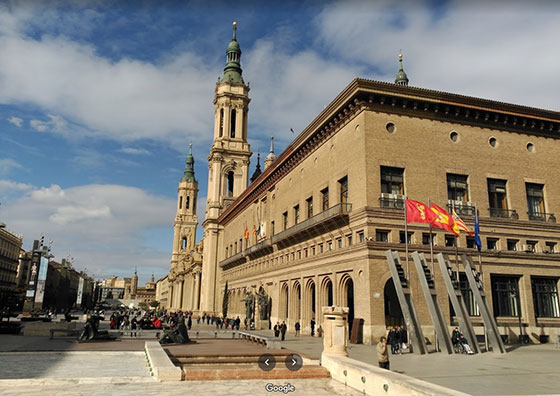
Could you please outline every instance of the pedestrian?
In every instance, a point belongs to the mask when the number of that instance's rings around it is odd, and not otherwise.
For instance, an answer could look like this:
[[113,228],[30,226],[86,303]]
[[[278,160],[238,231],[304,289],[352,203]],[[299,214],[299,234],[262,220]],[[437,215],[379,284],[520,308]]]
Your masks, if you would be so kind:
[[193,316],[189,315],[187,323],[188,329],[189,330],[191,330],[192,324],[192,317]]
[[300,325],[299,320],[297,323],[296,321],[294,328],[295,326],[295,333],[296,337],[299,337],[300,333]]
[[274,326],[273,328],[274,332],[274,336],[277,338],[279,337],[280,331],[280,325],[278,321]]
[[235,327],[237,331],[239,331],[240,325],[240,321],[241,323],[239,316],[237,316],[237,318],[235,320]]
[[390,370],[389,356],[387,348],[387,340],[385,336],[382,336],[379,343],[378,343],[376,348],[379,367],[385,369]]
[[408,341],[407,338],[407,332],[404,328],[399,326],[398,329],[398,341],[401,346],[402,350],[408,349],[407,348]]
[[131,329],[130,336],[133,337],[133,336],[136,337],[137,335],[136,331],[137,329],[137,320],[135,315],[131,321],[131,325],[130,323]]
[[198,316],[197,319],[197,325],[200,324],[200,316]]
[[312,318],[310,324],[311,332],[311,336],[313,337],[315,333],[315,323],[316,323],[314,318]]
[[281,336],[281,340],[284,341],[285,339],[285,335],[287,330],[287,326],[285,322],[286,321],[283,321],[280,327]]

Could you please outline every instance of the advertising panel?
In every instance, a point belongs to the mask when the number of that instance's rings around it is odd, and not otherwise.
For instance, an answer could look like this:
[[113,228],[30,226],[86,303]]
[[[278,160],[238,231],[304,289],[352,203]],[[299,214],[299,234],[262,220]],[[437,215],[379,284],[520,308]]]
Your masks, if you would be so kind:
[[44,294],[47,275],[48,267],[48,258],[41,256],[37,282],[37,287],[35,297],[35,303],[42,303],[43,301]]

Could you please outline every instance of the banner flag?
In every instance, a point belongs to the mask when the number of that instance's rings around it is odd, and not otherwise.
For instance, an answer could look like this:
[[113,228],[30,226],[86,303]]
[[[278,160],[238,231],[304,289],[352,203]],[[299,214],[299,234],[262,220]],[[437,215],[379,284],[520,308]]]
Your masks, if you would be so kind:
[[430,223],[430,211],[427,205],[421,202],[408,199],[407,198],[405,202],[406,208],[406,223]]
[[440,228],[450,232],[456,235],[459,235],[459,231],[454,228],[454,220],[452,216],[446,211],[437,205],[431,203],[430,208],[434,215],[430,216],[432,221],[430,222],[433,227]]

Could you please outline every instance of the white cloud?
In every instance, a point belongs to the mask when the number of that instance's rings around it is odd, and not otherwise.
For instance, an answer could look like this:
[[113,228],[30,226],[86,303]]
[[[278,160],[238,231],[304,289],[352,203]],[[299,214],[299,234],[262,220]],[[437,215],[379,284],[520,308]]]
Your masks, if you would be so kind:
[[15,116],[11,116],[11,117],[7,119],[10,123],[18,127],[19,128],[21,128],[23,123],[23,119],[20,118]]
[[63,132],[67,130],[68,124],[66,120],[60,116],[56,115],[48,114],[49,120],[45,121],[40,120],[36,119],[33,119],[29,121],[31,127],[40,132],[44,132],[49,130],[55,132]]
[[143,265],[168,269],[171,251],[158,251],[153,247],[148,248],[151,229],[157,228],[172,229],[176,206],[175,200],[152,195],[138,188],[116,185],[87,185],[63,189],[57,185],[38,188],[6,181],[0,181],[0,188],[18,187],[24,194],[2,206],[2,220],[15,232],[25,234],[24,248],[30,248],[33,239],[37,239],[41,233],[54,240],[53,249],[55,256],[64,257],[68,254],[72,255],[81,268],[87,267],[90,272],[99,276],[111,275],[113,271],[127,272],[135,266],[139,267]]
[[1,179],[0,180],[0,192],[9,191],[25,191],[29,190],[33,188],[33,186],[29,184],[14,182],[9,180]]
[[9,173],[14,169],[23,168],[23,166],[14,160],[13,160],[9,158],[0,158],[0,175],[4,175]]
[[126,147],[122,147],[119,151],[120,152],[132,155],[151,155],[151,152],[145,149],[141,148]]

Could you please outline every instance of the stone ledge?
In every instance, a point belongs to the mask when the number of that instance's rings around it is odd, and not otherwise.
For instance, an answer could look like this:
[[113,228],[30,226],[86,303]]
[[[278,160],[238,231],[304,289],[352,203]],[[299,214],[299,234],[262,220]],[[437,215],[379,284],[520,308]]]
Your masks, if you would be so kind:
[[50,337],[50,329],[76,329],[76,322],[28,322],[24,324],[23,335],[26,336],[39,336]]
[[158,342],[151,341],[145,343],[145,349],[147,361],[151,373],[155,378],[157,380],[161,382],[168,381],[182,381],[182,370],[174,365],[167,354]]
[[432,396],[436,395],[445,396],[468,396],[468,394],[397,373],[351,359],[347,357],[322,354],[321,359],[322,366],[328,369],[332,378],[345,384],[367,395],[377,395],[381,394],[399,396]]

